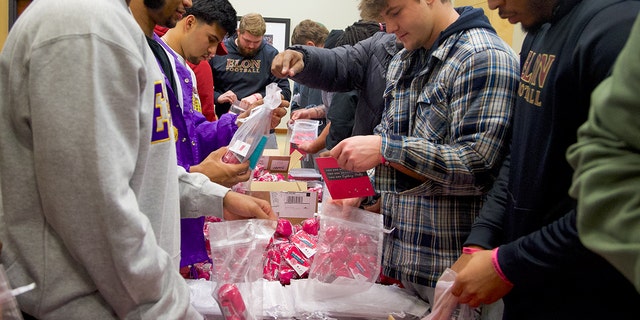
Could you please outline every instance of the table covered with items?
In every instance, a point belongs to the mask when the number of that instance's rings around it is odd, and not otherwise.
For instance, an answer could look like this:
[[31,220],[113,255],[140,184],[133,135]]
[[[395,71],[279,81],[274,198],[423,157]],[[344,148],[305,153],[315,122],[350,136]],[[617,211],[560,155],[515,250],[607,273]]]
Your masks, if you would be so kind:
[[210,265],[192,266],[201,272],[191,272],[195,279],[187,279],[191,291],[192,305],[208,319],[334,319],[338,318],[387,319],[391,314],[397,319],[419,319],[429,312],[428,304],[395,285],[379,284],[382,243],[384,234],[381,215],[358,209],[325,204],[321,213],[293,225],[287,218],[276,221],[252,219],[248,220],[207,222],[205,232],[209,244]]

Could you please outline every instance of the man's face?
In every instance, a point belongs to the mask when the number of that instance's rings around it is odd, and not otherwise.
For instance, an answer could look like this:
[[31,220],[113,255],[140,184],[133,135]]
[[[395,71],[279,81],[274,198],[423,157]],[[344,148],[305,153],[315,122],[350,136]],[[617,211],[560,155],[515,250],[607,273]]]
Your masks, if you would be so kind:
[[189,29],[182,42],[182,46],[184,51],[185,59],[194,64],[198,64],[203,60],[207,60],[215,54],[218,46],[227,32],[217,23],[207,24],[202,21],[198,21],[194,16],[189,16],[185,18],[187,23],[193,23],[189,27]]
[[548,21],[552,16],[553,11],[559,0],[488,0],[488,5],[491,10],[498,9],[499,16],[504,19],[506,19],[512,24],[521,23],[522,27],[525,31],[530,31],[536,29]]
[[435,30],[434,17],[432,11],[424,0],[417,1],[415,0],[388,0],[386,8],[381,12],[381,16],[386,24],[386,29],[388,33],[394,33],[399,41],[403,43],[404,47],[408,50],[414,50],[422,47],[426,48],[430,48],[437,38],[441,30]]
[[238,50],[240,54],[245,57],[251,57],[255,56],[262,43],[264,37],[258,36],[253,35],[248,32],[244,32],[242,33],[238,33],[237,42]]
[[171,28],[175,27],[177,22],[181,20],[185,12],[185,8],[191,7],[193,1],[189,0],[165,0],[165,5],[157,9],[152,9],[148,10],[150,15],[156,24],[166,27]]

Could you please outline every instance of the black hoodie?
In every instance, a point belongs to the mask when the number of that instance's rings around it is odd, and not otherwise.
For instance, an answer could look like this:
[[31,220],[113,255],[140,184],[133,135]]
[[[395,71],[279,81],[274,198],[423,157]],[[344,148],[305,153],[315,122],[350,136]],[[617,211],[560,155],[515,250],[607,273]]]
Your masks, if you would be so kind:
[[501,244],[498,257],[501,269],[515,286],[505,298],[505,319],[626,319],[637,318],[637,307],[640,297],[632,285],[601,258],[587,250],[579,241],[576,225],[575,204],[568,194],[573,172],[565,159],[566,148],[575,142],[577,129],[587,118],[592,90],[607,76],[618,54],[625,43],[640,8],[640,1],[606,0],[569,0],[560,2],[551,21],[526,36],[521,53],[521,79],[514,115],[511,160],[508,180],[501,178],[496,185],[508,188],[495,194],[493,189],[466,243],[492,248]]

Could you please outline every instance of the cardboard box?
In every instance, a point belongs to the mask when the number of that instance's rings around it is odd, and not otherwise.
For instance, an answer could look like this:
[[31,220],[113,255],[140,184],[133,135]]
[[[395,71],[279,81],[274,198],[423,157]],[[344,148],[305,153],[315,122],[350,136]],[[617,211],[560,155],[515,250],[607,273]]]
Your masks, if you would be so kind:
[[262,155],[257,164],[260,165],[270,172],[279,173],[285,173],[288,171],[290,163],[290,155],[282,155],[278,149],[264,149]]
[[308,218],[312,218],[317,211],[318,203],[318,197],[316,192],[311,192],[307,191],[307,183],[304,181],[284,181],[272,182],[252,181],[250,187],[249,194],[253,196],[270,202],[273,209],[280,218],[284,218],[288,220],[293,224],[297,224]]

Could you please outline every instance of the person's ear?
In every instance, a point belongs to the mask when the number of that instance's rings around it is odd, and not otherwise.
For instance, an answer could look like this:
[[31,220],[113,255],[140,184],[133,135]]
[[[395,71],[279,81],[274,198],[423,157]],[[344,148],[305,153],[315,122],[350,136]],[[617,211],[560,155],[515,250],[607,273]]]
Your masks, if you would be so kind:
[[187,31],[190,29],[191,29],[196,26],[197,22],[197,20],[194,15],[190,15],[186,17],[185,18],[185,27]]
[[315,46],[315,43],[313,41],[307,40],[309,41],[306,41],[305,45],[310,46]]

